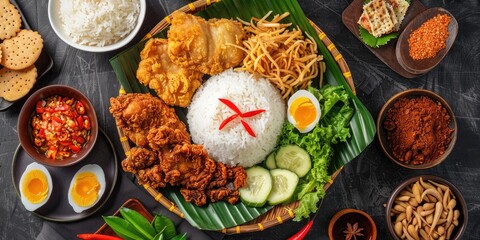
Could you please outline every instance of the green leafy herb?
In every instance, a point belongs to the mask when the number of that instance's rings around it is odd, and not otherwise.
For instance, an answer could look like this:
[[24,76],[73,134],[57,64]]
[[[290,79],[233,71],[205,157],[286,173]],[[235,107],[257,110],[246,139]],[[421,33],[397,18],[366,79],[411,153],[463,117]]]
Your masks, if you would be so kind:
[[148,239],[152,239],[156,234],[156,232],[154,228],[146,218],[136,211],[128,208],[122,208],[121,207],[120,212],[123,218],[132,224],[144,237]]
[[377,48],[388,43],[389,41],[398,37],[398,32],[394,32],[387,34],[381,36],[377,38],[375,37],[371,34],[364,28],[360,26],[359,25],[359,30],[360,38],[362,39],[365,44],[373,48]]
[[165,238],[164,239],[164,234],[161,232],[160,232],[155,236],[154,236],[153,240],[164,240]]
[[128,240],[132,240],[145,239],[142,234],[137,231],[137,230],[131,223],[124,219],[116,216],[102,216],[105,221],[118,236],[124,239]]
[[187,234],[185,233],[178,235],[171,239],[172,240],[186,240],[187,238]]
[[279,145],[295,144],[301,147],[307,151],[311,157],[313,167],[297,186],[296,191],[296,199],[300,200],[300,206],[294,210],[295,214],[295,220],[299,221],[303,218],[308,217],[310,213],[316,211],[318,203],[325,193],[323,189],[324,185],[330,178],[328,170],[329,163],[334,155],[334,151],[332,145],[340,142],[344,142],[351,137],[349,126],[350,121],[354,113],[354,109],[350,106],[349,97],[343,86],[333,86],[327,85],[319,90],[311,87],[308,90],[314,94],[318,99],[322,110],[322,116],[319,122],[311,132],[302,135],[293,125],[288,122],[284,124],[279,140]]
[[171,239],[177,235],[177,234],[174,223],[168,218],[164,216],[160,215],[156,215],[153,221],[152,220],[152,224],[156,231],[159,232],[163,233],[165,235],[165,239]]

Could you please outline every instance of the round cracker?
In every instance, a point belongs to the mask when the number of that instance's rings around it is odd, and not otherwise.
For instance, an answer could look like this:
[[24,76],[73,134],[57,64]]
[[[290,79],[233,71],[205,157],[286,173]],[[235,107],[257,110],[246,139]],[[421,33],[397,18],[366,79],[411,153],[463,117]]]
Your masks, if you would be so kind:
[[21,18],[19,13],[15,6],[8,1],[4,0],[0,0],[0,39],[3,40],[8,39],[15,36],[20,30],[21,26]]
[[25,69],[34,64],[40,55],[43,47],[43,40],[40,34],[34,31],[23,29],[14,37],[6,40],[1,44],[1,48],[3,53],[2,65],[10,69],[17,70]]
[[2,97],[8,101],[15,101],[21,98],[27,94],[33,86],[36,81],[37,75],[37,70],[35,66],[28,67],[30,68],[19,70],[13,70],[5,68],[0,69],[0,97]]

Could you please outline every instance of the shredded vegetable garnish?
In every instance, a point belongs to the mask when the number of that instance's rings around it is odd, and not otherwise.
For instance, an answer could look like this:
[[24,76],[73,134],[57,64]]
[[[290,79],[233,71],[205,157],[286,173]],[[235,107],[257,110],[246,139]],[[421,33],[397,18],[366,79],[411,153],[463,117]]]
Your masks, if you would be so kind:
[[289,95],[297,90],[306,88],[311,82],[322,70],[324,64],[319,64],[323,57],[322,55],[317,55],[317,43],[309,37],[306,39],[299,27],[290,30],[291,23],[280,23],[281,20],[289,16],[288,12],[281,15],[275,15],[271,21],[265,20],[270,16],[270,12],[261,19],[256,18],[252,18],[250,22],[241,21],[245,26],[244,28],[249,36],[246,40],[243,41],[243,46],[236,46],[242,49],[247,53],[242,65],[238,70],[243,70],[253,73],[257,73],[266,78],[280,90],[283,99],[287,99]]

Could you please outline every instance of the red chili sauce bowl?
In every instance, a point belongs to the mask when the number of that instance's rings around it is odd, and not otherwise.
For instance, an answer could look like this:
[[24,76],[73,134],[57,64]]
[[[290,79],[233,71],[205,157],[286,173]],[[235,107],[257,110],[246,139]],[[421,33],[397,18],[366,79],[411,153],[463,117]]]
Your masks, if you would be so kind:
[[[22,108],[19,115],[17,126],[20,143],[23,148],[36,162],[50,166],[57,167],[63,167],[70,166],[83,160],[90,152],[95,144],[98,134],[98,127],[96,114],[93,106],[85,95],[74,88],[62,85],[51,85],[38,90],[29,97]],[[73,118],[75,121],[74,125],[80,125],[80,121],[76,119],[79,115],[84,120],[84,124],[89,120],[89,139],[85,139],[85,143],[81,144],[67,144],[69,156],[63,157],[61,160],[53,158],[51,152],[49,152],[50,158],[35,144],[34,135],[34,130],[32,122],[35,115],[50,114],[50,112],[44,111],[44,106],[38,105],[39,101],[45,100],[53,96],[60,96],[66,100],[67,98],[77,102],[80,108],[83,104],[84,114],[77,115]],[[73,103],[71,111],[75,111],[76,105]],[[67,140],[62,142],[68,142],[74,138],[70,136]],[[55,137],[60,143],[59,135]],[[55,121],[51,120],[52,126]],[[82,125],[81,130],[85,129]],[[60,153],[55,151],[55,154]],[[67,124],[66,122],[60,124]]]

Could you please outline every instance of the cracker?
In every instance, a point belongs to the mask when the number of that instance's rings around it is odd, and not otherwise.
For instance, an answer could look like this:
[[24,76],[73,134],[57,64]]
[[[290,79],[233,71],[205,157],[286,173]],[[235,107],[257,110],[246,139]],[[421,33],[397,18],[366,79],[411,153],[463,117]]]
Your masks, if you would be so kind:
[[10,69],[16,70],[20,70],[28,67],[34,64],[40,55],[43,47],[43,40],[41,36],[36,32],[30,30],[22,29],[15,37],[5,40],[1,45],[2,53],[3,51],[2,65]]
[[368,16],[368,20],[370,21],[371,30],[371,34],[375,37],[379,37],[384,34],[392,32],[395,25],[392,20],[391,13],[388,8],[389,5],[383,0],[373,0],[367,4],[363,6],[363,10],[365,11]]
[[5,68],[0,69],[0,97],[2,97],[8,101],[15,101],[21,98],[27,94],[33,86],[36,81],[37,75],[37,70],[35,66],[28,67],[29,68],[21,70],[13,70]]
[[3,40],[8,39],[15,36],[20,30],[21,26],[21,19],[20,15],[18,11],[13,4],[12,4],[7,0],[0,0],[0,39]]

